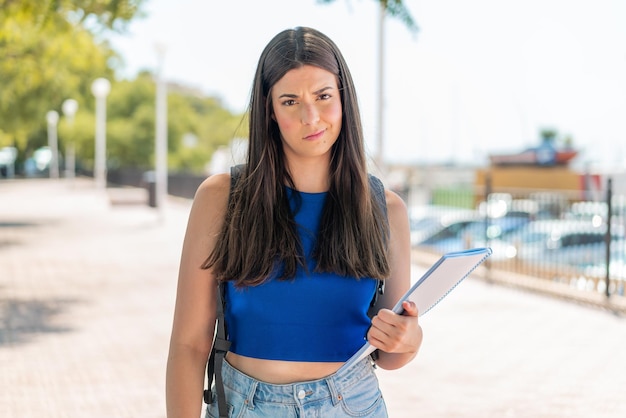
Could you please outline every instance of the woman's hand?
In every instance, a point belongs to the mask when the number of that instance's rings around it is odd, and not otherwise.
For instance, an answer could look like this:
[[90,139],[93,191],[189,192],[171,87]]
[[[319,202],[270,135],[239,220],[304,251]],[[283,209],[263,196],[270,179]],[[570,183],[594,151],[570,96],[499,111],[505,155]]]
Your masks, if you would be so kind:
[[372,320],[372,324],[367,335],[368,341],[375,347],[388,354],[399,354],[402,356],[392,356],[388,359],[380,358],[379,363],[382,362],[381,367],[391,369],[400,367],[409,362],[417,353],[421,345],[423,336],[422,330],[418,320],[418,311],[414,302],[406,300],[403,304],[404,314],[397,314],[388,309],[381,309],[378,313]]

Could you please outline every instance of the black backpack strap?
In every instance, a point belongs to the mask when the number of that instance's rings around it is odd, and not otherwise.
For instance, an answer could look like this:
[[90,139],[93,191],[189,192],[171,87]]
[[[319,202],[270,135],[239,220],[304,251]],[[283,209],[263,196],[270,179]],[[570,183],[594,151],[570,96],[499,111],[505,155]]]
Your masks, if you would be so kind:
[[375,198],[375,200],[379,205],[381,210],[387,219],[387,209],[385,193],[385,189],[383,184],[381,180],[375,176],[369,174],[369,184],[371,192]]
[[[388,228],[388,216],[384,185],[380,179],[370,174],[369,175],[369,182],[370,190],[375,200],[384,216],[385,222],[385,227]],[[377,301],[380,295],[384,294],[384,281],[380,279],[377,279],[377,284],[376,291],[372,300],[370,304],[370,308],[373,308]],[[387,234],[387,231],[384,232]]]
[[[226,402],[224,387],[222,377],[222,366],[225,356],[229,349],[231,344],[228,340],[228,334],[224,316],[225,308],[225,282],[219,281],[216,294],[216,324],[217,330],[212,349],[207,365],[207,371],[208,389],[204,390],[204,402],[209,405],[212,400],[212,383],[215,379],[215,388],[218,404],[219,418],[228,418],[228,408]],[[231,180],[229,201],[230,206],[230,197],[243,168],[243,164],[231,167]]]
[[225,356],[229,349],[231,344],[227,337],[226,325],[224,318],[224,293],[225,283],[219,282],[217,292],[217,331],[212,350],[207,366],[207,370],[209,389],[205,390],[204,397],[207,404],[211,403],[211,382],[215,377],[215,389],[217,396],[219,415],[220,418],[228,418],[228,408],[226,403],[224,387],[222,377],[222,366]]

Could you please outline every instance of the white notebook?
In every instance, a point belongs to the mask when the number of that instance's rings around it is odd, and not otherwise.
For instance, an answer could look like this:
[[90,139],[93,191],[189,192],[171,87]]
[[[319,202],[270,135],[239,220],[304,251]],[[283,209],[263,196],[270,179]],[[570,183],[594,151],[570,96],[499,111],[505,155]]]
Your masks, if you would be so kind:
[[[402,304],[407,299],[416,303],[420,317],[427,313],[492,253],[491,248],[476,248],[462,251],[448,253],[442,256],[400,299],[392,310],[400,315],[403,311]],[[340,370],[345,370],[370,355],[376,349],[367,341],[362,348],[358,351],[344,364]]]

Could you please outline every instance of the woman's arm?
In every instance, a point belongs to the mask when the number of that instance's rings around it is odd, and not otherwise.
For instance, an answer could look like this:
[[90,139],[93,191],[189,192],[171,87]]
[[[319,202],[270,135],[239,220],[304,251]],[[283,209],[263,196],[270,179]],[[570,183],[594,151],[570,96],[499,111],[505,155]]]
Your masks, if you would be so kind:
[[197,418],[201,412],[203,389],[206,363],[212,346],[216,317],[216,281],[210,270],[205,270],[200,267],[213,249],[225,216],[231,179],[226,173],[209,177],[198,189],[191,210],[184,240],[180,264],[175,308],[166,374],[166,401],[168,418],[189,417]]
[[390,255],[391,273],[390,278],[385,281],[385,291],[377,303],[378,314],[372,319],[372,325],[368,333],[368,341],[379,350],[378,366],[384,369],[397,369],[411,361],[416,355],[422,343],[422,330],[419,324],[417,308],[413,302],[405,302],[403,306],[405,311],[402,315],[395,314],[391,309],[410,287],[411,250],[410,243],[410,233],[407,209],[402,199],[396,194],[390,191],[386,191],[386,196],[390,229]]

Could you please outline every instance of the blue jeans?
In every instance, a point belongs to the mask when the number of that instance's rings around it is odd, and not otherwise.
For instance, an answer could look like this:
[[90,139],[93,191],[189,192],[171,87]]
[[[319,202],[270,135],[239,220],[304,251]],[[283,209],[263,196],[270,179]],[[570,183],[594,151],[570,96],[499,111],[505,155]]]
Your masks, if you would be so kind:
[[[247,418],[260,417],[283,418],[291,417],[306,418],[358,417],[387,418],[386,406],[379,388],[378,382],[373,366],[367,358],[346,371],[336,373],[318,380],[279,385],[264,383],[242,373],[224,361],[222,373],[229,412],[229,417]],[[213,400],[207,407],[206,418],[219,417],[217,399],[213,390]]]

